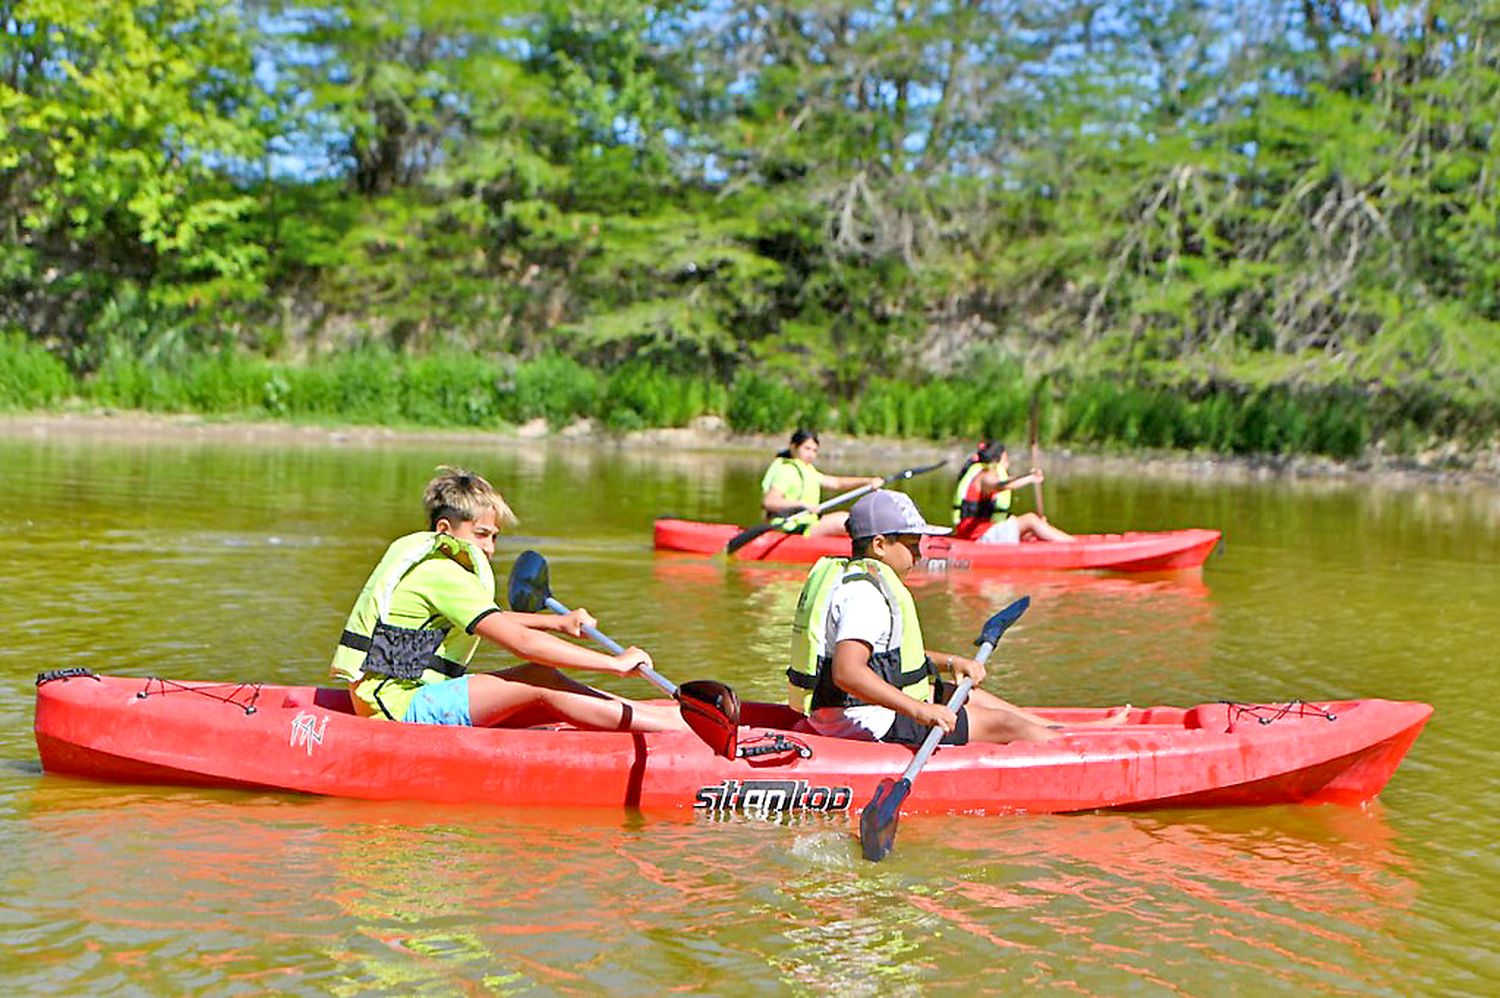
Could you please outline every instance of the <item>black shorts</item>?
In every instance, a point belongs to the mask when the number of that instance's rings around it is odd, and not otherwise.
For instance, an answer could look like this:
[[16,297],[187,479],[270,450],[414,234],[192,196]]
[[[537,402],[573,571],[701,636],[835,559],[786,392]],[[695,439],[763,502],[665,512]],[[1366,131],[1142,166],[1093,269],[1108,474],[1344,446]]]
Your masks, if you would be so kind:
[[[922,725],[905,715],[898,713],[892,726],[881,740],[883,742],[917,746],[923,742],[931,729],[927,726]],[[969,741],[969,726],[966,708],[960,708],[957,713],[957,722],[953,731],[944,735],[938,744],[947,745],[963,745]]]

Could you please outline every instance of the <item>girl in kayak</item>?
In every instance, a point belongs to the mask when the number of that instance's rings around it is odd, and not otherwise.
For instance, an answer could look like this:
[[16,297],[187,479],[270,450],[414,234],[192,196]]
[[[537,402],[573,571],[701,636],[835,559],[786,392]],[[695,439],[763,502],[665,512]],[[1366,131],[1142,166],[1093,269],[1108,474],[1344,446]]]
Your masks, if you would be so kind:
[[[815,564],[800,595],[793,626],[791,665],[787,670],[793,707],[806,713],[813,730],[825,735],[918,745],[933,725],[945,731],[942,743],[1046,741],[1056,737],[1057,725],[979,688],[986,674],[985,666],[972,658],[925,648],[913,598],[902,580],[917,561],[921,536],[949,534],[951,529],[926,523],[908,495],[879,489],[855,502],[848,519],[853,558],[826,558]],[[937,677],[939,665],[956,679],[970,677],[976,683],[965,706],[955,713],[943,704],[950,692]],[[1121,724],[1127,719],[1128,704],[1095,724]]]
[[843,510],[820,516],[811,511],[820,504],[822,488],[840,491],[868,485],[879,486],[883,480],[877,477],[852,477],[823,474],[814,467],[820,444],[818,436],[811,431],[800,429],[791,434],[788,448],[779,452],[764,474],[761,482],[763,509],[767,518],[780,518],[778,528],[789,533],[804,533],[810,536],[842,534],[849,514]]
[[1030,536],[1043,541],[1061,542],[1074,540],[1073,536],[1052,525],[1042,516],[1033,512],[1011,514],[1012,490],[1045,480],[1041,469],[1032,469],[1028,474],[1011,478],[1008,469],[1009,455],[1003,442],[984,440],[967,460],[958,477],[952,505],[955,538],[987,544],[1012,544]]
[[[404,536],[392,543],[366,582],[348,618],[330,667],[333,676],[349,684],[356,713],[366,717],[429,724],[497,726],[520,716],[566,721],[590,729],[643,731],[686,730],[677,710],[624,700],[568,679],[557,668],[574,668],[624,675],[652,662],[649,654],[634,646],[613,657],[563,641],[550,631],[576,637],[597,622],[584,608],[562,615],[507,612],[497,605],[490,561],[499,531],[518,522],[505,500],[482,476],[446,466],[424,488],[429,530]],[[468,673],[467,666],[482,639],[490,641],[524,660],[522,665],[495,673]]]

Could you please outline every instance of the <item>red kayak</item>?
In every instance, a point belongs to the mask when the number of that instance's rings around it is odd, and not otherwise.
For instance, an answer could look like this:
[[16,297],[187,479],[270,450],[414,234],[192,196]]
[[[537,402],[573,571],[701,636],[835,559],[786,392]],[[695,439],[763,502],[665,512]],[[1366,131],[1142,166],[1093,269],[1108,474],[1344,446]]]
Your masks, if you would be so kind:
[[[1176,531],[1080,535],[1072,542],[1056,543],[1028,541],[1012,544],[985,544],[942,537],[922,537],[922,558],[916,569],[931,572],[1002,570],[1094,570],[1124,572],[1168,572],[1201,567],[1221,538],[1219,530],[1185,529]],[[850,556],[850,543],[846,536],[809,537],[769,530],[740,548],[733,557],[748,560],[811,563],[826,555]],[[717,555],[744,527],[661,517],[655,521],[654,544],[657,549]]]
[[[98,676],[80,669],[39,676],[34,734],[44,770],[107,781],[276,790],[356,798],[753,812],[854,812],[867,803],[880,780],[898,774],[913,756],[906,747],[823,737],[806,732],[802,716],[781,705],[746,703],[743,709],[739,759],[723,759],[691,733],[640,734],[581,731],[555,725],[511,730],[407,725],[356,717],[346,691],[265,684],[225,684]],[[938,749],[902,809],[911,812],[1059,812],[1119,808],[1362,802],[1380,793],[1433,711],[1427,704],[1373,699],[1313,704],[1212,704],[1132,710],[1125,725],[1067,728],[1051,743],[976,744]],[[1104,716],[1107,709],[1069,708],[1038,711],[1065,726]]]

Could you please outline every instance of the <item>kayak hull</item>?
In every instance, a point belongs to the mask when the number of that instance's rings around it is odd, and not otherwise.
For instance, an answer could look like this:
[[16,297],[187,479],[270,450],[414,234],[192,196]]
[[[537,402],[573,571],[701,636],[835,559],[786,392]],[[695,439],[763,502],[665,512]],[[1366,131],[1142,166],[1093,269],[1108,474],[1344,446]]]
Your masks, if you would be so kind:
[[[900,773],[913,756],[906,747],[821,737],[806,731],[800,715],[780,705],[746,703],[740,743],[759,755],[730,760],[716,756],[691,733],[585,732],[557,726],[516,729],[480,729],[397,724],[356,717],[344,691],[275,685],[190,683],[92,675],[48,680],[38,686],[34,735],[45,771],[114,782],[265,789],[347,797],[537,806],[580,805],[658,810],[855,812],[869,799],[880,780]],[[1005,813],[1366,801],[1383,789],[1432,712],[1426,703],[1360,700],[1314,705],[1207,705],[1132,710],[1127,725],[1077,728],[1106,709],[1038,709],[1066,727],[1052,742],[945,747],[932,757],[902,811]]]
[[[923,537],[919,570],[935,573],[947,572],[1025,570],[1086,570],[1128,572],[1170,572],[1201,567],[1222,537],[1219,531],[1195,528],[1171,531],[1080,535],[1071,543],[1025,541],[1014,544],[986,544],[943,537]],[[849,557],[851,544],[846,536],[809,537],[768,530],[739,549],[733,557],[744,560],[811,563],[827,555]],[[659,517],[654,523],[654,545],[657,549],[716,555],[744,528],[731,524],[711,523]]]

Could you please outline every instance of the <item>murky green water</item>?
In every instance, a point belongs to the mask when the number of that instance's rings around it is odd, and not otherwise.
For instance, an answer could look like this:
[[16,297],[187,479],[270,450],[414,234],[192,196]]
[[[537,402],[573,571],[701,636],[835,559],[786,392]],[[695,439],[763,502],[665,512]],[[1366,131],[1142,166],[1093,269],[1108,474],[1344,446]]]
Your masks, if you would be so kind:
[[[497,560],[531,545],[548,554],[558,597],[593,610],[612,636],[650,648],[665,675],[723,677],[747,696],[779,697],[786,621],[801,579],[798,569],[719,565],[650,551],[652,516],[752,517],[760,459],[553,445],[405,444],[347,448],[209,443],[0,439],[0,554],[7,635],[0,647],[0,843],[7,853],[0,974],[14,994],[287,994],[781,992],[895,993],[928,992],[1479,994],[1500,991],[1496,703],[1500,703],[1500,496],[1491,491],[1049,477],[1048,512],[1070,530],[1220,526],[1228,542],[1196,582],[1055,576],[943,578],[917,587],[931,643],[961,647],[990,610],[1026,592],[1034,607],[999,652],[991,686],[1020,703],[1104,703],[1379,696],[1428,700],[1438,712],[1380,801],[1362,810],[1318,807],[1040,817],[903,819],[897,852],[878,867],[861,861],[850,826],[835,819],[764,821],[598,811],[461,808],[92,784],[39,773],[30,731],[34,672],[64,666],[184,678],[319,681],[348,604],[388,539],[419,526],[418,490],[437,462],[466,462],[503,486],[524,520]],[[929,477],[910,489],[934,516],[946,502],[945,484]]]

